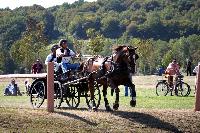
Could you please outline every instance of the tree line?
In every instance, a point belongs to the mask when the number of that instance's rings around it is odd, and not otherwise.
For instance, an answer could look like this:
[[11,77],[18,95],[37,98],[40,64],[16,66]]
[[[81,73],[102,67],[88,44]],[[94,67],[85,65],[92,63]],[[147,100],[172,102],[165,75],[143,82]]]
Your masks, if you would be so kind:
[[86,2],[83,0],[79,0],[71,4],[65,3],[61,5],[48,8],[45,8],[39,5],[35,5],[27,7],[21,7],[11,10],[8,8],[0,9],[0,46],[2,50],[0,52],[1,57],[0,62],[0,73],[11,73],[18,72],[22,73],[29,72],[32,63],[39,57],[43,61],[49,52],[51,44],[56,43],[62,38],[67,38],[70,42],[70,47],[83,54],[99,54],[105,56],[107,56],[111,54],[112,47],[116,45],[130,45],[138,47],[138,52],[140,57],[138,61],[138,72],[146,74],[151,74],[155,73],[157,68],[161,66],[166,67],[173,58],[176,58],[183,69],[187,58],[191,59],[194,66],[196,65],[200,58],[200,47],[199,43],[200,39],[200,1],[196,0],[147,0],[143,1],[139,0],[98,0],[95,2]]

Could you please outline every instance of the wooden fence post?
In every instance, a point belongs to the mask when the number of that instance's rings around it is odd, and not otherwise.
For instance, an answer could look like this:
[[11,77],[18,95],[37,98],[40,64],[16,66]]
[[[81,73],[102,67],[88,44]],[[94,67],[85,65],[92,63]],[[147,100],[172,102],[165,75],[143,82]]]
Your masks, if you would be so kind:
[[54,64],[53,62],[49,62],[47,66],[47,111],[49,112],[53,112],[54,110]]
[[200,65],[198,65],[198,70],[196,82],[195,85],[196,83],[196,96],[195,107],[195,111],[200,111]]

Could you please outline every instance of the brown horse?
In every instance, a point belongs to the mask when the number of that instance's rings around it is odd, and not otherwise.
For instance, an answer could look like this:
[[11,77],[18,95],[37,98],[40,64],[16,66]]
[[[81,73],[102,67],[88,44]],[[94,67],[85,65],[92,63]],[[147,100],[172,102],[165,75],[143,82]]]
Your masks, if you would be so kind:
[[108,57],[104,58],[97,57],[93,58],[90,58],[84,65],[83,71],[88,74],[88,86],[90,93],[91,101],[91,105],[93,110],[97,110],[94,98],[94,86],[96,81],[99,85],[103,85],[103,93],[105,105],[107,111],[111,111],[112,109],[110,108],[108,100],[106,96],[107,94],[107,90],[108,86],[110,86],[112,91],[113,90],[114,90],[116,94],[116,99],[114,104],[113,107],[114,110],[117,110],[119,106],[119,90],[118,86],[121,85],[125,85],[130,87],[132,96],[132,101],[131,99],[130,104],[133,108],[136,104],[136,95],[135,86],[132,82],[131,78],[130,73],[135,73],[135,69],[136,61],[139,58],[135,51],[137,48],[132,47],[122,45],[124,46],[119,46],[115,48],[112,55]]

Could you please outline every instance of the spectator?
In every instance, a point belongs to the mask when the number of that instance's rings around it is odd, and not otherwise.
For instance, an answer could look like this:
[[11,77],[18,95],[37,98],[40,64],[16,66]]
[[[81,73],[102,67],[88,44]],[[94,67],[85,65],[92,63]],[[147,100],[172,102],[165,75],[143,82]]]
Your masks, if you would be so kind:
[[199,67],[200,63],[199,61],[198,64],[195,68],[194,67],[193,74],[196,75],[195,80],[195,91],[194,94],[196,91],[197,78],[199,69],[198,65]]
[[[131,97],[131,92],[128,86],[125,86],[125,96],[128,96],[128,92],[130,91],[130,95]],[[132,74],[130,72],[129,79],[130,77],[132,82]]]
[[162,65],[161,67],[159,67],[158,71],[158,75],[161,76],[162,76],[162,73],[163,75],[165,71]]
[[165,72],[166,75],[167,73],[168,82],[171,88],[172,86],[173,88],[173,77],[175,77],[175,82],[177,78],[176,75],[180,75],[179,68],[180,70],[180,67],[176,61],[176,59],[174,59],[168,66]]
[[61,39],[59,42],[59,44],[61,48],[58,48],[56,51],[57,62],[60,63],[63,73],[67,73],[67,71],[71,69],[74,70],[79,68],[79,64],[77,63],[73,64],[69,62],[71,62],[71,58],[75,57],[76,55],[72,50],[68,48],[68,44],[67,40]]
[[57,63],[56,52],[56,50],[60,47],[56,44],[54,44],[51,48],[51,52],[46,58],[45,63],[47,66],[48,62],[54,62],[54,67],[55,71],[57,71],[59,67],[59,64]]
[[41,64],[39,59],[35,60],[37,61],[32,65],[32,70],[31,70],[33,74],[41,73],[43,68],[43,65]]
[[190,75],[191,77],[192,72],[191,68],[192,64],[190,60],[188,58],[186,61],[186,68],[187,76]]
[[21,95],[18,85],[16,84],[14,79],[12,79],[10,84],[6,87],[4,92],[4,96],[15,96],[20,95],[21,97],[22,93]]
[[30,93],[31,84],[30,84],[28,79],[26,79],[24,83],[25,84],[26,94],[29,95]]
[[199,61],[197,67],[196,65],[193,71],[193,74],[196,75],[197,75],[199,67],[198,69],[198,67],[200,64],[200,63]]

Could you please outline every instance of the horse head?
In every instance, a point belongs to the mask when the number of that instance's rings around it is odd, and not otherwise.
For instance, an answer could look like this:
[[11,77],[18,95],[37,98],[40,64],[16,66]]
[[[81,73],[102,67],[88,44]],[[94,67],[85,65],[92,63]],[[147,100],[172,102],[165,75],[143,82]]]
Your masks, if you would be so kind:
[[131,73],[135,73],[136,60],[139,58],[138,54],[136,52],[137,47],[127,46],[123,45],[121,46],[117,46],[119,47],[115,48],[114,58],[114,62],[118,63],[122,62],[125,63],[131,72]]

